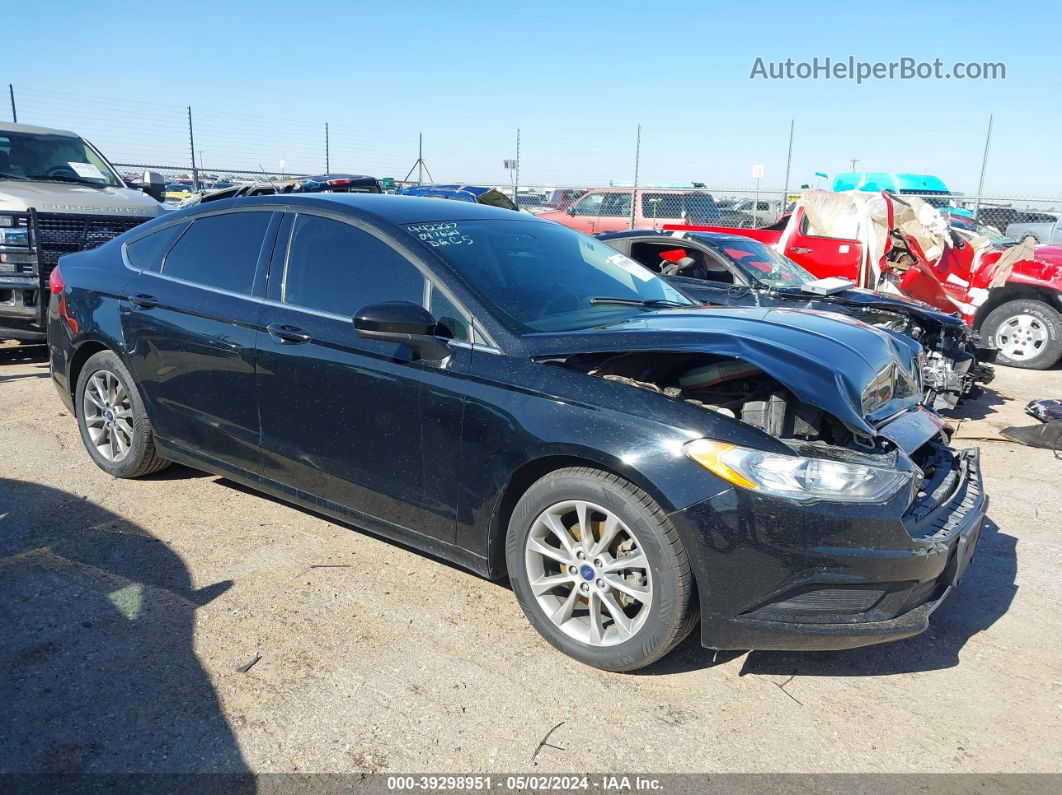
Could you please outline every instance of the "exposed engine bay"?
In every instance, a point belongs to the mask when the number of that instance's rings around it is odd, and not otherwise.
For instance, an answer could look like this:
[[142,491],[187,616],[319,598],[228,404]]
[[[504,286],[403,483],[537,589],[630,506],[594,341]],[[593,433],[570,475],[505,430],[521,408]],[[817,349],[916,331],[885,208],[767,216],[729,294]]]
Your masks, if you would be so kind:
[[962,399],[976,397],[980,388],[977,384],[988,384],[994,377],[993,369],[982,362],[994,356],[995,351],[982,348],[979,335],[963,326],[947,327],[928,319],[875,307],[863,307],[860,319],[872,326],[909,336],[921,344],[924,351],[921,361],[925,404],[937,410],[954,408]]
[[856,435],[838,420],[819,408],[801,401],[788,388],[759,368],[737,359],[700,354],[657,352],[633,352],[617,354],[580,354],[556,363],[607,380],[647,390],[675,400],[680,400],[746,423],[786,443],[800,454],[847,460],[870,458],[881,464],[879,456],[889,452],[865,437]]
[[580,354],[563,359],[553,359],[551,363],[684,402],[733,418],[767,433],[792,448],[794,455],[886,467],[902,466],[900,459],[905,458],[918,469],[918,486],[912,494],[912,518],[919,519],[950,498],[957,483],[963,461],[948,447],[950,428],[905,453],[883,435],[872,440],[854,433],[832,415],[797,398],[791,390],[756,366],[737,359],[701,354],[662,352],[634,352],[616,354]]

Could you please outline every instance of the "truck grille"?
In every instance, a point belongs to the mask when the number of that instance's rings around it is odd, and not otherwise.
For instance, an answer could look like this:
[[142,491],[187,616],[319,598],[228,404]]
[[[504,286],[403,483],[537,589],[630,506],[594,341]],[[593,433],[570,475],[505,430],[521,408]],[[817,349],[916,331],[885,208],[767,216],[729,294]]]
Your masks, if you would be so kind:
[[138,217],[119,217],[38,213],[37,218],[39,237],[38,243],[45,270],[50,271],[64,254],[96,248],[126,231],[150,219]]

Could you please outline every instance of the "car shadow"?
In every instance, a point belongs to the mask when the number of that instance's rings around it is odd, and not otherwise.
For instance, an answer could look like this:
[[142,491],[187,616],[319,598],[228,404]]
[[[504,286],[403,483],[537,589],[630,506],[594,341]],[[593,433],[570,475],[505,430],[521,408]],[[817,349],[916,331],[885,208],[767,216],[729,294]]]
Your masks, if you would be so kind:
[[989,386],[984,386],[979,396],[975,399],[966,399],[954,408],[940,413],[943,418],[954,427],[964,421],[983,419],[997,413],[1000,406],[1012,399],[1003,395]]
[[[225,715],[193,648],[194,611],[222,595],[233,583],[227,580],[196,588],[180,557],[146,530],[74,494],[28,482],[0,477],[0,689],[0,773],[47,774],[103,774],[195,772],[249,773]],[[249,777],[230,780],[231,787],[249,791],[254,782]]]
[[[970,638],[992,626],[1009,608],[1017,591],[1016,578],[1017,571],[1016,538],[1001,532],[990,518],[985,519],[974,557],[962,580],[931,618],[929,630],[924,634],[887,644],[840,651],[807,652],[749,651],[738,675],[823,676],[878,676],[945,669],[958,665],[961,650]],[[716,652],[701,647],[697,629],[671,654],[639,673],[650,675],[664,675],[708,668],[740,657],[744,652]]]
[[32,363],[48,363],[48,350],[46,344],[27,344],[14,346],[0,346],[0,366],[7,364]]

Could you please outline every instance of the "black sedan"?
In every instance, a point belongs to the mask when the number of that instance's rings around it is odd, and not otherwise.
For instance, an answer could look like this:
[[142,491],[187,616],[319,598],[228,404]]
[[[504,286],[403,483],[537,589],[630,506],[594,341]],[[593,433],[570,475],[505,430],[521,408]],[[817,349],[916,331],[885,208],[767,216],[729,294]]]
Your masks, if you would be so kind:
[[507,576],[528,619],[551,644],[585,663],[613,670],[634,670],[666,654],[699,622],[703,645],[723,649],[831,649],[888,641],[918,633],[969,563],[985,509],[976,451],[950,450],[943,421],[921,405],[916,344],[860,323],[808,311],[699,307],[651,271],[605,245],[554,223],[482,205],[417,198],[351,194],[265,196],[222,201],[171,213],[92,251],[63,257],[50,285],[49,340],[52,376],[95,464],[115,477],[141,477],[178,461],[439,555],[493,579]]
[[766,244],[743,236],[709,232],[635,230],[600,234],[595,237],[658,273],[691,297],[706,303],[728,306],[775,306],[837,312],[881,328],[910,336],[924,346],[923,377],[926,404],[938,410],[954,408],[961,399],[975,396],[995,376],[988,363],[994,361],[997,351],[984,343],[976,332],[969,330],[957,314],[950,315],[905,296],[862,289],[843,279],[819,279]]

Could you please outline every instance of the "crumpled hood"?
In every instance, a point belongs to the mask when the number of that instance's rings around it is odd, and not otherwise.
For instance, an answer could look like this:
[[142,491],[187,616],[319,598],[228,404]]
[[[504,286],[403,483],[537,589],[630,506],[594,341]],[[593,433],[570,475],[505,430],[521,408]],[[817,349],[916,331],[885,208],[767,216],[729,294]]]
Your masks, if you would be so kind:
[[95,188],[84,185],[11,180],[0,180],[0,210],[24,211],[32,207],[41,213],[95,214],[109,216],[121,216],[153,218],[164,213],[164,208],[151,197],[138,190],[126,188]]
[[[920,301],[899,295],[895,295],[863,288],[854,287],[831,295],[824,299],[827,303],[834,299],[848,306],[877,308],[907,314],[935,322],[947,327],[957,327],[964,326],[962,319],[956,315],[946,313]],[[799,292],[798,297],[807,298],[815,296]]]
[[524,338],[530,344],[532,358],[548,358],[586,353],[641,351],[700,352],[741,359],[758,367],[790,389],[801,401],[818,407],[837,418],[856,433],[876,437],[878,425],[897,412],[916,406],[920,401],[919,389],[904,397],[895,397],[875,412],[863,413],[861,396],[878,374],[893,367],[910,379],[916,379],[918,343],[906,344],[895,336],[835,313],[779,308],[741,308],[706,306],[688,310],[669,310],[641,313],[621,323],[599,328],[568,332],[534,334]]

